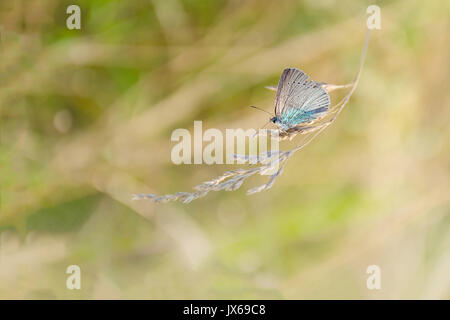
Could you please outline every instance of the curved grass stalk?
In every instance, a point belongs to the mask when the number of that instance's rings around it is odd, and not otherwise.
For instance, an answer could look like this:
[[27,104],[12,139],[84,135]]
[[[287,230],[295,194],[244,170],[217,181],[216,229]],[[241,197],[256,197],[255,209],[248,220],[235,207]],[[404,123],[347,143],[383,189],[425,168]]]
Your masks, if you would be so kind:
[[346,105],[355,91],[360,79],[361,74],[367,53],[370,32],[367,28],[364,45],[357,74],[354,80],[350,85],[338,86],[327,84],[323,86],[330,91],[337,89],[350,87],[351,89],[343,99],[335,105],[330,108],[330,112],[323,118],[286,135],[279,135],[280,139],[288,138],[291,139],[298,134],[306,135],[300,144],[288,151],[269,151],[256,156],[248,155],[234,155],[234,158],[242,160],[247,163],[254,165],[246,169],[239,169],[228,171],[216,178],[205,182],[195,187],[196,192],[177,192],[173,194],[162,195],[148,194],[133,194],[131,199],[136,200],[147,199],[157,203],[175,201],[180,201],[183,203],[188,203],[194,200],[205,196],[211,191],[233,191],[239,189],[246,179],[256,174],[262,175],[272,171],[277,168],[276,172],[269,176],[267,183],[251,189],[247,191],[247,194],[253,194],[270,189],[274,184],[277,178],[281,175],[288,160],[294,153],[304,148],[310,143],[324,130],[333,123]]

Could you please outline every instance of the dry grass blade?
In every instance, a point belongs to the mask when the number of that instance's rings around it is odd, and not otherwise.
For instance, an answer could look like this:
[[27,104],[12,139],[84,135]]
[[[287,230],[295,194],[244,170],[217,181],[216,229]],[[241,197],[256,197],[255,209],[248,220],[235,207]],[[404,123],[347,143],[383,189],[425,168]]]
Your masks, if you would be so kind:
[[[278,167],[278,170],[270,176],[267,183],[251,189],[247,191],[247,194],[254,194],[271,188],[274,184],[277,178],[281,175],[288,160],[293,154],[306,146],[335,120],[350,99],[358,84],[367,53],[370,31],[367,30],[359,67],[356,77],[351,85],[351,89],[341,101],[330,109],[328,116],[298,131],[285,135],[279,135],[279,139],[292,138],[298,134],[303,134],[308,135],[301,143],[291,150],[274,152],[272,151],[255,156],[247,155],[233,155],[235,159],[239,159],[252,164],[259,164],[259,166],[246,169],[239,169],[226,172],[222,175],[212,180],[203,183],[195,187],[196,192],[180,192],[160,196],[153,194],[133,194],[131,199],[136,200],[146,199],[151,200],[157,203],[173,201],[180,201],[183,203],[188,203],[196,199],[203,197],[211,191],[234,191],[240,188],[245,180],[255,174],[264,175]],[[329,85],[329,90],[334,90],[337,86]]]

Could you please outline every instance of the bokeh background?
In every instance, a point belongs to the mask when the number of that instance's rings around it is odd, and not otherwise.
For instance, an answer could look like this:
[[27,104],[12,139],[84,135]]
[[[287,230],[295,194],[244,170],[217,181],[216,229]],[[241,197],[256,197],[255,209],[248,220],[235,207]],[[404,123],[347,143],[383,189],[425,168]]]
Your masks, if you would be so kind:
[[[372,1],[254,1],[158,0],[100,1],[21,0],[0,2],[1,207],[0,218],[0,298],[118,299],[219,299],[311,299],[450,298],[450,146],[449,142],[450,94],[449,89],[450,1],[380,1],[383,29],[372,32],[366,64],[358,89],[338,119],[310,145],[290,159],[283,174],[271,190],[248,197],[244,191],[264,181],[266,177],[254,177],[235,192],[215,192],[188,205],[176,203],[156,205],[147,201],[131,201],[131,193],[189,191],[196,185],[234,167],[223,165],[175,165],[170,161],[171,132],[178,127],[192,129],[194,120],[203,120],[204,128],[260,128],[269,116],[246,107],[253,104],[272,112],[274,93],[263,87],[276,84],[284,67],[299,67],[316,80],[340,84],[350,82],[356,73],[364,40],[366,9]],[[74,263],[82,267],[82,290],[66,289],[66,267]],[[66,29],[66,7],[77,3],[82,9],[82,30]],[[381,267],[382,290],[366,289],[366,267],[375,264]],[[287,141],[280,149],[292,146]]]

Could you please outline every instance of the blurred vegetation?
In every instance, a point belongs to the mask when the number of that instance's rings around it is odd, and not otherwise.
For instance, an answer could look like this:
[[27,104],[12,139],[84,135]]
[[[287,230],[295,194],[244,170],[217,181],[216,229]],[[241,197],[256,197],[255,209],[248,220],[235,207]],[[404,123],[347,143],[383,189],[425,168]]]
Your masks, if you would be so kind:
[[[247,197],[244,191],[260,181],[250,180],[240,191],[213,193],[188,205],[131,201],[131,193],[188,191],[196,184],[223,173],[229,166],[176,166],[170,161],[171,131],[180,127],[192,129],[194,120],[203,120],[204,128],[260,128],[268,116],[246,107],[252,104],[272,111],[274,94],[263,87],[276,84],[284,67],[300,67],[315,80],[341,84],[353,80],[363,43],[367,1],[236,1],[211,0],[97,1],[22,0],[0,2],[1,209],[0,216],[0,298],[87,298],[236,298],[450,298],[450,147],[449,140],[450,96],[449,89],[450,5],[449,1],[378,1],[382,11],[382,29],[373,32],[367,60],[358,89],[336,122],[287,164],[285,172],[270,191]],[[77,3],[82,9],[82,30],[68,30],[65,25],[67,5]],[[366,267],[375,263],[382,269],[382,291],[366,289]],[[82,271],[82,290],[66,290],[67,265],[78,264]]]

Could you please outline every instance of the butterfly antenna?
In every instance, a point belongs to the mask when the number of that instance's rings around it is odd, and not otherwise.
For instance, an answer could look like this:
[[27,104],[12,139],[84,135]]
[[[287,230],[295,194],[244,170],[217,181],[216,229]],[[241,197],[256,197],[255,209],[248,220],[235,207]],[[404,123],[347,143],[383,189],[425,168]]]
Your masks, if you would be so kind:
[[[250,107],[264,112],[270,114],[268,115],[274,116],[269,112],[267,111],[252,105]],[[266,124],[259,129],[260,130],[265,128],[271,121],[269,120]],[[253,135],[253,137],[257,136],[259,133],[259,131]]]
[[251,105],[250,107],[264,112],[270,114],[268,115],[273,115],[271,113],[258,107]]

